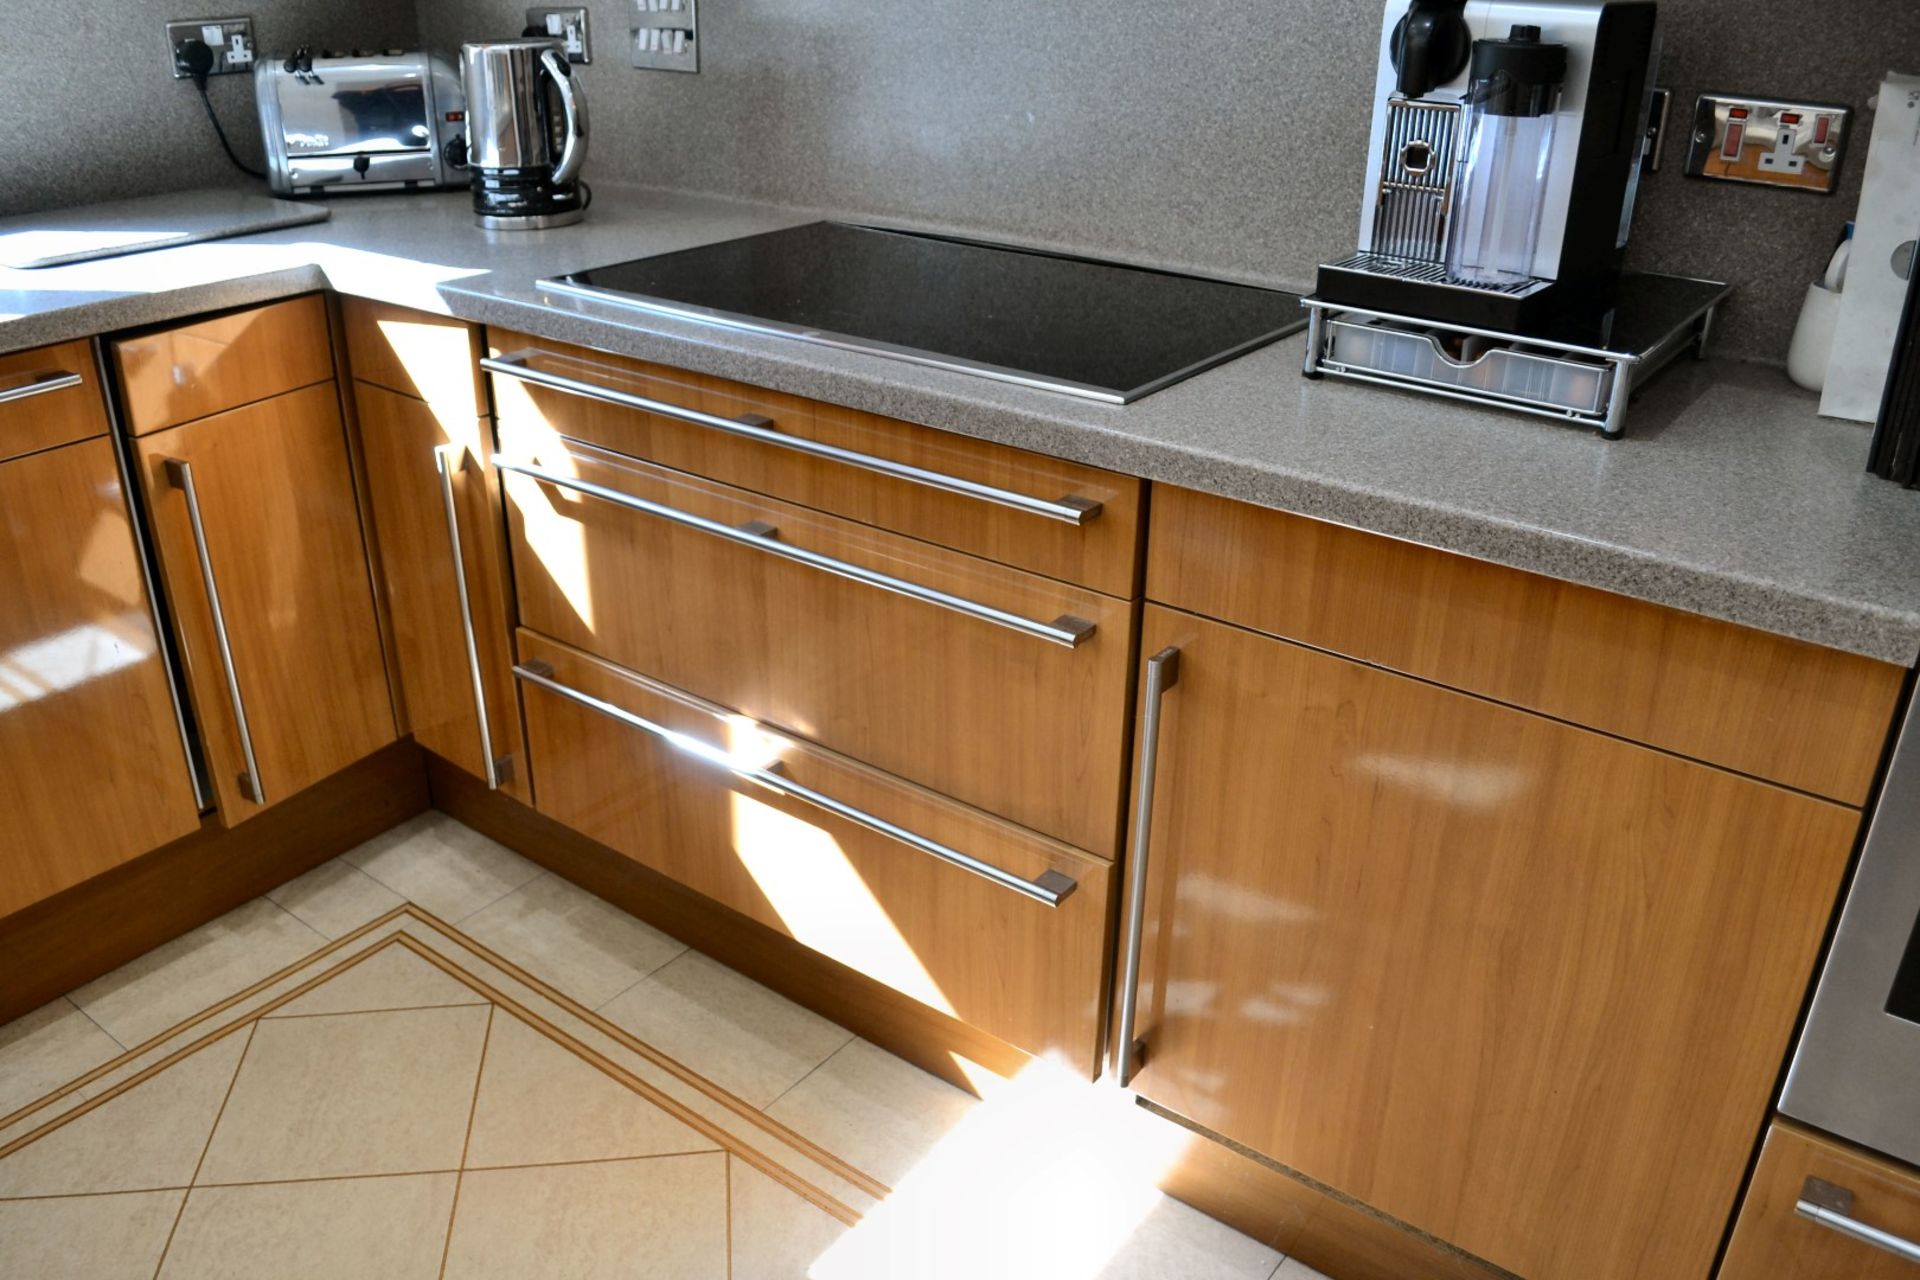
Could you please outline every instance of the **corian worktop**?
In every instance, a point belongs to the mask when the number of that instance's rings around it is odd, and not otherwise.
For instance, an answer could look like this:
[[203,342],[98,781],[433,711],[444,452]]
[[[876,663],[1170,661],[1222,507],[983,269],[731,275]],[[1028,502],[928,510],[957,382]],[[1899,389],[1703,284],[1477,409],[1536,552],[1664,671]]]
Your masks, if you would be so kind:
[[1909,666],[1920,660],[1920,495],[1865,475],[1868,429],[1815,416],[1815,400],[1770,368],[1714,360],[1669,368],[1631,407],[1625,439],[1394,391],[1301,378],[1302,338],[1284,340],[1124,408],[862,354],[694,324],[551,293],[534,286],[545,276],[810,221],[815,212],[600,184],[589,219],[574,227],[534,233],[484,232],[473,225],[466,195],[339,197],[326,224],[39,271],[0,271],[0,353],[323,288],[517,329],[846,405],[1423,543]]

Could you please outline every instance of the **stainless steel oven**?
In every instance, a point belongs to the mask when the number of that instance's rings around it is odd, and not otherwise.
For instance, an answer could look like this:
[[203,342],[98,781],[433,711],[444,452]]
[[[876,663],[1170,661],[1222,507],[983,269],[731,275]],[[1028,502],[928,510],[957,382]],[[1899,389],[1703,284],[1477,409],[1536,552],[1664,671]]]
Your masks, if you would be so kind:
[[1910,703],[1831,950],[1791,1066],[1780,1109],[1787,1115],[1896,1159],[1920,1166],[1920,697]]

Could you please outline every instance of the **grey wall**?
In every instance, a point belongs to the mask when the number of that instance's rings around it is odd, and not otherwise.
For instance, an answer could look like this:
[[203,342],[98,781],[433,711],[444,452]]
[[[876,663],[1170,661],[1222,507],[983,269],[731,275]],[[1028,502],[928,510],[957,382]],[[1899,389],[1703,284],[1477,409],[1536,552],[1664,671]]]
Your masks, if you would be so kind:
[[[626,0],[591,0],[597,61],[584,72],[596,115],[590,175],[884,216],[1276,283],[1304,283],[1318,260],[1350,248],[1355,234],[1380,0],[1054,0],[984,7],[943,0],[702,0],[702,73],[637,72],[625,65]],[[1678,173],[1685,137],[1672,137],[1664,170],[1645,187],[1631,252],[1638,266],[1729,279],[1739,286],[1722,349],[1782,360],[1797,304],[1857,199],[1864,147],[1850,157],[1844,190],[1833,199],[1686,180]],[[1810,22],[1804,0],[1666,0],[1666,83],[1684,108],[1705,87],[1807,95],[1862,105],[1887,69],[1920,70],[1920,13],[1911,0],[1833,0]],[[422,35],[438,46],[517,32],[524,6],[507,0],[419,0]]]
[[[299,43],[379,46],[417,42],[416,17],[404,4],[371,0],[245,0],[244,4],[188,0],[43,0],[33,6],[35,21],[70,34],[63,43],[77,58],[66,63],[46,58],[40,45],[20,39],[15,25],[0,40],[0,215],[162,191],[246,181],[223,156],[191,83],[172,80],[163,24],[170,19],[243,13],[254,17],[257,42],[284,51]],[[209,88],[220,117],[241,156],[258,165],[259,135],[250,74],[212,78]],[[8,5],[8,18],[24,16],[26,5]]]

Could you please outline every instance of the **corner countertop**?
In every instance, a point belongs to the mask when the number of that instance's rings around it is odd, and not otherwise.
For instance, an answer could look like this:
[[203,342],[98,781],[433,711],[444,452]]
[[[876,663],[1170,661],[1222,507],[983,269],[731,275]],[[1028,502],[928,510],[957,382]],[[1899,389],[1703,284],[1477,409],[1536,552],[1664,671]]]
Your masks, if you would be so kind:
[[1920,495],[1864,474],[1868,429],[1816,416],[1816,401],[1771,368],[1716,360],[1672,366],[1633,403],[1625,439],[1389,390],[1301,378],[1302,338],[1279,342],[1123,408],[892,360],[661,317],[538,289],[537,278],[807,222],[823,213],[603,184],[585,223],[542,233],[486,232],[473,225],[466,194],[339,197],[322,224],[63,267],[0,271],[0,353],[325,288],[770,387],[1401,538],[1707,615],[1908,667],[1920,660]]

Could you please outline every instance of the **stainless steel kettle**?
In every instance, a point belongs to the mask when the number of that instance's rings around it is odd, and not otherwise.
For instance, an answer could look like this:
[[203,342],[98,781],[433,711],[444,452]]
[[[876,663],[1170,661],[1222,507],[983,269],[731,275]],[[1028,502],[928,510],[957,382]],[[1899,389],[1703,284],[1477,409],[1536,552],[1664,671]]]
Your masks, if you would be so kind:
[[565,225],[583,218],[591,192],[578,178],[589,146],[586,96],[557,41],[543,38],[464,44],[460,68],[467,102],[468,161],[477,220],[484,228],[533,229]]

